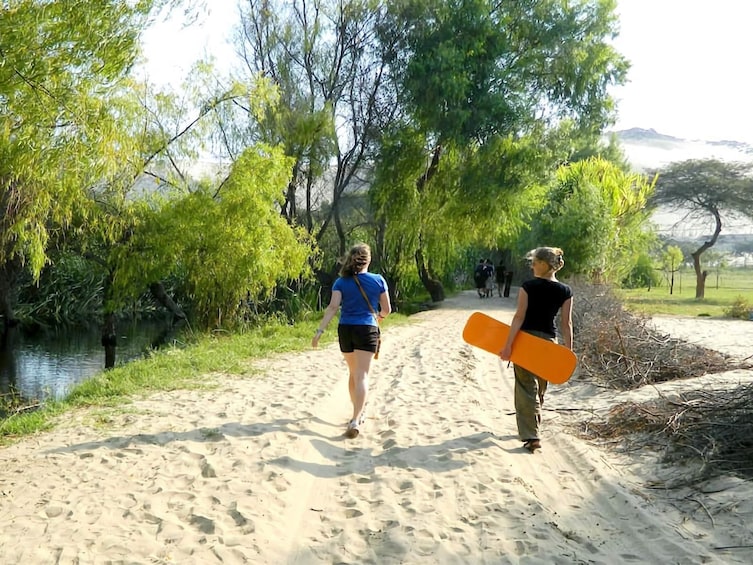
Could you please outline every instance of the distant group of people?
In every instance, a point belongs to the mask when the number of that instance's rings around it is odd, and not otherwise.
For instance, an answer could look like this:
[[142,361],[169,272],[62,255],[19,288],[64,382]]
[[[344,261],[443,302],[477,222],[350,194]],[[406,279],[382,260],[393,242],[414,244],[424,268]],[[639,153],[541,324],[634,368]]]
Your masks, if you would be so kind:
[[504,262],[500,261],[499,265],[495,267],[490,259],[481,258],[476,266],[474,270],[474,281],[480,299],[493,297],[495,285],[496,286],[499,297],[509,297],[511,281],[513,273],[506,269]]
[[[352,411],[345,433],[347,438],[357,438],[365,418],[365,407],[369,389],[368,378],[371,362],[378,353],[380,342],[380,323],[392,310],[387,283],[381,275],[367,272],[372,258],[369,246],[363,243],[353,246],[343,261],[340,275],[332,288],[332,297],[311,343],[316,348],[329,323],[339,312],[338,335],[340,349],[348,366],[349,378],[348,382]],[[563,250],[553,247],[538,247],[527,254],[533,277],[523,282],[517,294],[517,307],[510,325],[509,335],[498,356],[503,360],[510,360],[515,346],[515,337],[521,331],[556,342],[555,316],[560,313],[559,327],[565,348],[573,349],[572,310],[572,291],[569,286],[557,280],[556,273],[564,267]],[[541,448],[540,428],[542,407],[548,382],[520,366],[514,364],[514,399],[518,432],[524,448],[532,452]],[[481,259],[473,272],[479,298],[492,297],[495,281],[500,296],[509,296],[512,274],[502,262],[495,268],[489,259]]]

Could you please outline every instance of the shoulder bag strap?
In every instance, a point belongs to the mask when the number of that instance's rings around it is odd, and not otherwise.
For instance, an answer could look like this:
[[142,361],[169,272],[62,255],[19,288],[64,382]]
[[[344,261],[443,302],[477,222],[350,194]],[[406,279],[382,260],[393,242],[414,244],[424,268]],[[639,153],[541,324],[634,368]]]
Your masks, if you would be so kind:
[[377,314],[373,308],[365,292],[358,279],[358,275],[354,274],[353,276],[356,283],[369,308],[377,323],[377,327],[379,327],[379,318]]

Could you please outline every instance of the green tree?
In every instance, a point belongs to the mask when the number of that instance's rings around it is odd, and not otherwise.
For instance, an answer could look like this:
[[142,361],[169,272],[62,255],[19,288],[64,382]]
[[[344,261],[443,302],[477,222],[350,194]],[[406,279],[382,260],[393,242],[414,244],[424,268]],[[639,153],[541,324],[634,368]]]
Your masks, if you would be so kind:
[[[510,239],[526,225],[526,220],[542,195],[537,181],[545,175],[541,165],[552,161],[545,156],[538,138],[495,137],[484,144],[471,147],[448,146],[443,151],[442,167],[435,173],[429,172],[436,164],[427,160],[430,156],[437,158],[437,153],[427,154],[424,134],[406,127],[385,138],[370,193],[380,231],[380,247],[386,255],[383,265],[388,267],[390,277],[395,281],[418,277],[435,301],[441,300],[444,292],[440,277],[454,274],[458,262],[465,262],[467,248],[475,243],[493,248],[499,240]],[[425,180],[431,174],[431,183]]]
[[47,259],[47,248],[51,235],[69,225],[74,211],[86,209],[86,190],[99,185],[114,174],[131,145],[120,136],[116,115],[109,110],[109,95],[122,86],[120,82],[138,56],[138,35],[152,11],[164,3],[158,0],[127,2],[104,0],[53,2],[38,0],[9,0],[0,9],[0,183],[0,299],[5,324],[13,322],[13,287],[24,268],[37,278]]
[[657,271],[657,267],[654,259],[649,252],[638,254],[635,264],[629,274],[621,282],[622,287],[627,288],[633,288],[646,287],[649,291],[653,287],[658,285],[660,281],[660,277]]
[[598,158],[591,158],[560,167],[555,181],[545,196],[545,204],[532,222],[532,227],[525,240],[527,246],[554,245],[565,249],[567,274],[584,274],[595,280],[621,281],[630,273],[641,255],[646,253],[654,240],[653,232],[647,228],[650,210],[646,203],[654,190],[654,183],[642,175],[625,172],[616,165]]
[[[622,82],[627,65],[607,41],[615,32],[614,2],[607,0],[563,3],[555,0],[532,3],[459,0],[441,1],[411,0],[387,3],[392,23],[381,30],[383,44],[390,47],[388,62],[406,130],[421,132],[424,151],[410,167],[422,171],[410,182],[402,179],[395,184],[423,196],[432,192],[431,201],[451,203],[453,198],[464,199],[467,206],[477,205],[474,221],[486,215],[484,223],[505,221],[496,208],[484,208],[481,201],[468,202],[474,188],[454,189],[452,184],[443,184],[451,191],[443,193],[441,187],[430,188],[431,183],[436,183],[444,150],[461,155],[467,147],[471,155],[494,138],[540,138],[569,119],[580,132],[598,132],[609,122],[613,105],[606,91],[609,85]],[[409,253],[415,258],[419,275],[434,300],[442,300],[441,283],[432,268],[437,262],[426,249],[427,233],[435,224],[435,215],[415,208],[408,212],[417,220],[416,248]],[[424,206],[426,198],[403,199],[395,193],[381,198],[382,203],[392,198]],[[570,152],[562,154],[558,160],[569,157]],[[464,228],[459,223],[453,234]]]
[[141,292],[152,283],[175,274],[185,281],[186,291],[193,299],[194,315],[203,326],[218,326],[236,324],[238,312],[262,297],[270,294],[278,283],[297,278],[304,274],[311,251],[303,232],[290,227],[276,208],[289,180],[290,163],[278,148],[260,145],[248,149],[236,160],[228,177],[219,187],[208,183],[183,196],[166,199],[158,209],[143,208],[140,222],[128,242],[118,248],[115,284],[117,297],[122,300]]
[[658,206],[663,206],[684,216],[684,221],[711,220],[714,227],[710,237],[691,253],[696,279],[695,299],[703,299],[705,295],[705,284],[708,272],[702,268],[702,255],[716,243],[725,220],[735,216],[753,217],[753,163],[732,163],[711,159],[704,160],[688,160],[671,164],[658,172],[658,178],[653,203]]
[[684,259],[684,255],[682,251],[679,247],[670,245],[664,251],[662,255],[662,264],[666,274],[669,285],[669,293],[673,294],[675,278],[675,273],[679,271],[682,265]]

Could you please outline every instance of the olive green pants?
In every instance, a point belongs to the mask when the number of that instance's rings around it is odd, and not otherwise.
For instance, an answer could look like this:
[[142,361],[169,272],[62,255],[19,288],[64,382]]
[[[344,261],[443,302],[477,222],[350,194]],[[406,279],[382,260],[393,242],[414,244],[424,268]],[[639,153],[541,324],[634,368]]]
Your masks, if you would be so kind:
[[[548,382],[518,365],[514,365],[515,382],[514,397],[518,433],[521,440],[540,439],[539,430],[541,423],[541,414],[544,395],[547,389]],[[556,342],[554,338],[540,332],[530,331],[528,333]]]

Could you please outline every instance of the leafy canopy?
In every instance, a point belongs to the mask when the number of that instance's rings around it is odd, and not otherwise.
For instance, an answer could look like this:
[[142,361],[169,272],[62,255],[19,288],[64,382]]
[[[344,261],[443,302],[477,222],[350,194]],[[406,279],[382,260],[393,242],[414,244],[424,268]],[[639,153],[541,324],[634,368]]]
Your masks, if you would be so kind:
[[138,35],[153,8],[162,3],[158,0],[124,2],[116,0],[86,0],[59,2],[36,0],[7,0],[0,11],[0,169],[0,207],[4,212],[0,222],[0,263],[17,257],[27,263],[36,277],[46,261],[50,229],[67,225],[74,210],[84,209],[85,190],[107,178],[119,164],[122,145],[116,117],[109,109],[108,98],[134,62],[138,52]]
[[654,238],[648,227],[649,210],[648,201],[654,189],[654,182],[641,175],[625,172],[618,166],[598,157],[559,167],[556,180],[548,190],[545,204],[533,223],[527,239],[529,246],[551,245],[563,248],[566,254],[568,274],[582,274],[612,281],[622,280],[631,270],[639,258],[649,247]]
[[[306,272],[310,250],[301,231],[291,227],[274,208],[289,179],[290,163],[279,148],[258,145],[245,151],[234,164],[227,179],[218,190],[205,186],[181,198],[172,197],[156,210],[144,210],[142,222],[127,245],[121,248],[116,278],[116,287],[121,298],[138,293],[150,283],[176,274],[184,280],[200,322],[219,324],[234,317],[245,301],[253,301],[271,292],[277,283],[297,278]],[[138,262],[131,260],[137,256],[142,259]]]

